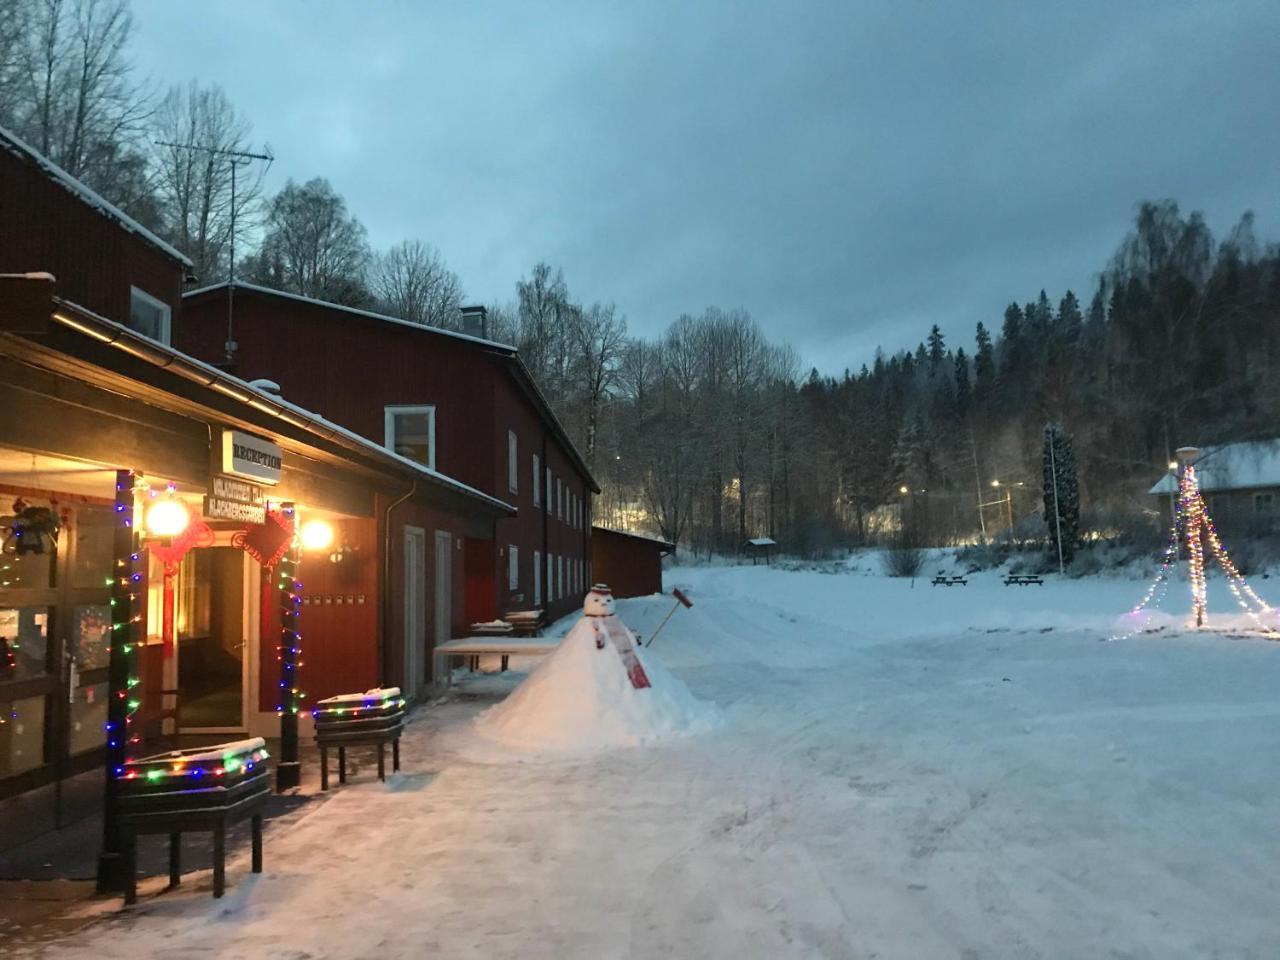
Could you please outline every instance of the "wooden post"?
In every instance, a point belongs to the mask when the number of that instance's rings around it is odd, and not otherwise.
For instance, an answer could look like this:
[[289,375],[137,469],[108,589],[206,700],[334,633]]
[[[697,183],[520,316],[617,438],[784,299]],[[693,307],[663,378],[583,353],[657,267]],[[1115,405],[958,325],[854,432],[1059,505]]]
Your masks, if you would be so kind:
[[111,582],[111,605],[112,617],[109,661],[102,841],[97,872],[98,892],[129,890],[133,879],[129,874],[132,869],[126,837],[119,820],[119,776],[127,759],[130,745],[136,733],[132,728],[133,705],[141,694],[133,691],[138,673],[138,619],[141,611],[137,590],[140,579],[139,535],[135,521],[135,491],[140,476],[129,470],[118,470],[116,475],[115,524],[113,535],[113,570]]

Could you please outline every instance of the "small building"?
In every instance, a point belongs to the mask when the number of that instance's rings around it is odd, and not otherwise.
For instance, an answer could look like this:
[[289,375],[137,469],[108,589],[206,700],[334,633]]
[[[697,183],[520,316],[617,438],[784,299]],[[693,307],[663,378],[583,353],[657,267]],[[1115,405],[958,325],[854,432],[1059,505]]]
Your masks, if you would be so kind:
[[767,537],[757,537],[746,540],[743,546],[744,554],[751,557],[753,566],[762,558],[768,566],[771,562],[771,554],[776,545],[776,541]]
[[593,526],[591,532],[592,574],[594,581],[607,584],[616,598],[629,598],[663,593],[662,559],[674,550],[673,543],[640,534]]
[[[1199,486],[1215,524],[1228,529],[1268,534],[1280,527],[1280,439],[1202,447],[1194,463]],[[1159,498],[1164,516],[1171,516],[1171,501],[1178,489],[1178,478],[1171,470],[1149,489],[1149,495]]]

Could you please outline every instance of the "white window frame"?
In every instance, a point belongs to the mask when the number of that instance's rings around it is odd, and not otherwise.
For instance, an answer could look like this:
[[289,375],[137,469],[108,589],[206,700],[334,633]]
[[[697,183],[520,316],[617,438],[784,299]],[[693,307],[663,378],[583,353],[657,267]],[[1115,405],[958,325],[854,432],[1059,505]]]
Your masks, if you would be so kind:
[[553,511],[552,494],[552,488],[553,474],[549,464],[545,469],[545,495],[544,499],[546,510],[549,514]]
[[558,578],[561,598],[567,595],[565,580],[565,558],[563,554],[559,558],[559,563]]
[[395,417],[400,414],[424,414],[428,416],[428,440],[429,456],[427,469],[436,470],[436,405],[386,405],[384,409],[384,447],[390,451],[395,452]]
[[540,550],[534,550],[533,555],[534,564],[533,571],[533,603],[535,607],[539,606],[542,602],[542,555]]
[[555,477],[555,491],[554,502],[552,510],[552,515],[562,518],[563,514],[562,501],[563,487],[560,478]]
[[170,305],[138,287],[131,285],[130,290],[131,295],[130,314],[132,314],[132,300],[137,298],[147,305],[161,310],[161,326],[159,341],[167,345],[171,344],[171,321],[172,309]]
[[508,430],[508,482],[509,492],[518,493],[518,439],[514,430]]
[[513,592],[519,590],[519,548],[515,545],[508,545],[508,589]]
[[532,456],[532,500],[534,507],[541,507],[541,468],[539,455],[535,452]]

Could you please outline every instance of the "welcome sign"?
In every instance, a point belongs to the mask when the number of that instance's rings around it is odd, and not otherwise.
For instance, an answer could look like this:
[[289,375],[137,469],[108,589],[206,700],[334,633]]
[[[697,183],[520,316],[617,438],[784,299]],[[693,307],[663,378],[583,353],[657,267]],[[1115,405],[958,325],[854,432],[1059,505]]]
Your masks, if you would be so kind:
[[222,434],[222,473],[270,485],[279,483],[282,470],[282,450],[280,446],[266,439],[232,429],[223,429]]

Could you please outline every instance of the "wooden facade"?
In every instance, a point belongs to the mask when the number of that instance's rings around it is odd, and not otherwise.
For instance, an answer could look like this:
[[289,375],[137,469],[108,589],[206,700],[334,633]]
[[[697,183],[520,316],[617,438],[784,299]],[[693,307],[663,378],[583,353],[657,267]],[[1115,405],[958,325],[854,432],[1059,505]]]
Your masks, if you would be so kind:
[[[542,607],[553,620],[576,608],[589,581],[591,496],[599,490],[512,347],[246,284],[236,284],[234,295],[236,373],[244,379],[266,378],[280,385],[281,395],[380,444],[385,441],[385,410],[395,406],[431,406],[434,410],[435,468],[517,508],[516,516],[499,520],[491,543],[464,541],[454,573],[455,631],[464,631],[467,623],[490,620],[510,611]],[[213,362],[221,360],[226,337],[227,285],[189,292],[174,331],[174,344],[191,355]],[[510,434],[514,434],[515,482],[513,490],[509,461]],[[511,577],[513,547],[516,577]]]
[[672,551],[673,545],[665,541],[596,526],[592,530],[591,547],[595,582],[607,584],[615,598],[630,598],[662,593],[662,558]]

